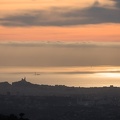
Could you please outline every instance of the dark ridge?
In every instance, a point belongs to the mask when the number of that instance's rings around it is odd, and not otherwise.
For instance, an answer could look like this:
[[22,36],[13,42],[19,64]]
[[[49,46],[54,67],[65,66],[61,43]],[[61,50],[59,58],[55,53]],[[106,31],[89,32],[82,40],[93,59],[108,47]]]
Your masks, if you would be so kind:
[[10,86],[12,85],[7,82],[7,81],[5,82],[0,82],[0,87],[5,86],[3,87]]
[[21,80],[16,82],[12,82],[12,86],[21,87],[25,87],[26,86],[27,87],[33,85],[32,83],[26,81],[26,78],[22,78]]

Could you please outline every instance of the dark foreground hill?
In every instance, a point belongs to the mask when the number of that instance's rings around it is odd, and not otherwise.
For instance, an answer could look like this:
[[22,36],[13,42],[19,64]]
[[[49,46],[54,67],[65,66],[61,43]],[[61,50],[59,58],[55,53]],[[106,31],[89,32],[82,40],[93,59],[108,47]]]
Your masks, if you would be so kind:
[[97,87],[92,88],[88,88],[74,87],[69,87],[62,85],[48,86],[50,85],[43,85],[33,84],[25,80],[27,79],[24,78],[19,81],[15,82],[14,82],[11,84],[10,84],[7,82],[1,82],[0,85],[0,94],[3,95],[18,95],[22,96],[20,95],[29,96],[54,96],[52,95],[59,96],[63,96],[76,95],[89,94],[110,95],[115,95],[120,93],[120,88],[111,86],[110,87],[106,87],[96,88]]
[[[19,116],[19,113],[24,113],[26,119],[26,117],[30,120],[120,120],[120,88],[111,86],[110,87],[92,88],[79,88],[62,86],[56,85],[57,86],[39,85],[33,84],[29,82],[28,82],[24,79],[20,80],[20,81],[9,84],[8,82],[4,82],[0,83],[0,120],[10,120],[13,116],[12,120],[21,119],[18,117],[14,118],[16,117],[14,116]],[[23,120],[22,117],[21,120]]]

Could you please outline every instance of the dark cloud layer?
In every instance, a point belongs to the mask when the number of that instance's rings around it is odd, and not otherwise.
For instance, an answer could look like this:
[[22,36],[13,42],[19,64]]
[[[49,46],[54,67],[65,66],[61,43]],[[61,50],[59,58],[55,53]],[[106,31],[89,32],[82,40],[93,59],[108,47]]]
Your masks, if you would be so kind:
[[47,10],[29,11],[27,11],[17,15],[10,15],[0,18],[0,25],[5,26],[41,26],[62,26],[79,25],[95,24],[106,23],[120,23],[120,1],[118,0],[114,0],[116,8],[109,8],[104,6],[100,6],[98,2],[96,4],[96,2],[91,6],[83,9],[79,8],[74,9],[62,8],[51,8]]
[[[0,46],[0,66],[24,66],[41,67],[41,66],[45,67],[72,66],[102,66],[120,66],[120,43],[113,43],[115,44],[109,43],[100,43],[102,44],[96,43],[70,43],[53,43],[34,43],[33,45],[29,43],[23,43],[1,43]],[[39,47],[36,45],[39,44]]]
[[13,41],[7,42],[7,41],[5,42],[0,42],[0,47],[4,46],[5,48],[5,46],[10,47],[18,47],[16,48],[21,47],[41,47],[46,48],[44,47],[49,48],[53,48],[51,47],[58,48],[103,48],[101,47],[106,48],[104,47],[111,48],[120,48],[120,42],[91,42],[93,41],[85,42],[86,41],[80,42],[70,42],[58,41],[54,42],[50,41],[30,41],[32,42],[28,41],[23,41],[25,42],[19,41]]
[[117,3],[115,4],[117,8],[119,8],[120,10],[120,0],[112,0],[112,1]]

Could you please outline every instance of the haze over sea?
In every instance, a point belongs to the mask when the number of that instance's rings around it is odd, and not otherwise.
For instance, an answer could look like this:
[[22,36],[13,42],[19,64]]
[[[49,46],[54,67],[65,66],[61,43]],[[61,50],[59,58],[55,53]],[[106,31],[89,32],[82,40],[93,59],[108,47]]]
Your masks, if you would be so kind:
[[10,82],[17,81],[21,80],[21,78],[26,77],[28,81],[36,84],[55,85],[61,85],[83,87],[98,87],[114,85],[115,86],[120,86],[120,55],[119,56],[120,50],[120,43],[118,42],[32,42],[28,41],[30,42],[1,42],[0,45],[0,82],[6,81]]
[[[44,68],[24,68],[18,67],[20,68],[5,68],[3,66],[1,70],[4,71],[0,73],[0,82],[8,81],[10,83],[21,80],[21,78],[26,77],[27,81],[36,84],[53,85],[61,85],[79,87],[100,87],[113,85],[119,87],[120,87],[120,75],[119,71],[114,71],[113,67],[71,67],[47,68],[48,67]],[[7,69],[6,73],[4,70],[6,70]],[[117,69],[119,69],[118,67]],[[96,70],[97,69],[99,70]]]
[[120,86],[119,82],[120,78],[119,71],[120,73],[120,6],[120,0],[70,0],[72,1],[64,0],[11,0],[3,0],[0,4],[0,67],[0,81],[8,81],[10,82],[19,80],[23,77],[27,77],[27,80],[33,83],[54,85],[56,84],[60,85],[75,86],[87,87],[98,86],[110,86],[108,85]]

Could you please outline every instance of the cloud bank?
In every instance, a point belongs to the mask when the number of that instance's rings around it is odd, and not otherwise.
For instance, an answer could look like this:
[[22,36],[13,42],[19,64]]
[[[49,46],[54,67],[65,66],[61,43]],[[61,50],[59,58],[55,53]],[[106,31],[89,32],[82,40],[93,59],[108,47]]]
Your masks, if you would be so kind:
[[120,9],[120,0],[113,0],[111,1],[115,2],[116,7],[119,9]]
[[4,46],[15,47],[58,47],[65,48],[63,47],[68,48],[75,48],[73,47],[77,48],[90,47],[88,48],[98,47],[96,48],[101,47],[105,47],[110,48],[108,47],[115,48],[120,48],[120,42],[102,42],[86,41],[81,42],[83,41],[74,42],[76,41],[71,42],[69,41],[70,42],[62,41],[52,41],[54,42],[50,41],[1,41],[0,44],[0,46]]
[[120,23],[120,1],[118,0],[114,0],[115,4],[115,6],[113,7],[102,6],[98,3],[100,2],[95,2],[93,5],[83,9],[79,8],[69,9],[71,8],[61,8],[53,7],[46,10],[27,11],[25,11],[17,15],[11,15],[5,16],[0,18],[0,25],[5,26],[14,27],[18,26],[23,27],[29,26],[27,27],[34,26],[63,26],[80,25],[96,24],[107,23]]
[[118,43],[114,44],[110,43],[109,44],[105,43],[101,43],[101,45],[96,43],[53,43],[45,43],[41,45],[41,43],[40,42],[38,46],[37,43],[35,43],[33,45],[29,43],[7,43],[5,44],[1,43],[0,46],[0,66],[21,66],[40,67],[52,67],[71,66],[116,66],[120,66],[120,44]]

